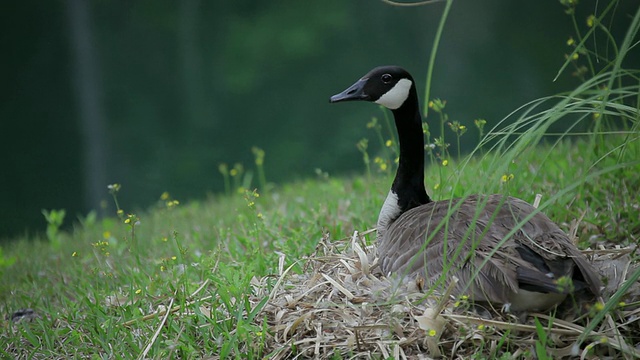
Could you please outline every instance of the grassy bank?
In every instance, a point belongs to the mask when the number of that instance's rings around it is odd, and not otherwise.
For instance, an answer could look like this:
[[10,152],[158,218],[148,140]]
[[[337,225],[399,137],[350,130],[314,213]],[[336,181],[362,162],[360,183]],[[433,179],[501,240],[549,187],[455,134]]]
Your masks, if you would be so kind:
[[[73,232],[59,232],[62,211],[47,211],[47,237],[15,239],[0,252],[0,309],[1,313],[0,354],[6,358],[62,359],[73,358],[286,358],[303,357],[342,358],[397,358],[424,352],[480,358],[591,356],[640,356],[631,346],[640,342],[639,318],[640,292],[634,286],[640,276],[635,252],[625,253],[626,263],[613,258],[610,262],[619,275],[603,303],[591,303],[587,315],[567,320],[545,315],[516,320],[500,313],[501,322],[490,322],[471,315],[455,319],[449,311],[447,333],[437,334],[422,326],[424,320],[422,299],[381,297],[366,287],[354,292],[345,282],[368,278],[383,294],[389,286],[388,280],[374,275],[375,253],[373,235],[355,236],[372,228],[391,182],[397,154],[394,133],[385,118],[368,123],[381,150],[374,150],[368,140],[357,142],[364,161],[364,175],[338,179],[318,170],[318,178],[279,186],[268,185],[260,167],[265,155],[255,149],[259,191],[241,187],[236,168],[221,167],[229,194],[204,201],[186,203],[161,193],[156,207],[135,214],[118,195],[118,185],[110,189],[120,210],[113,217],[99,220],[90,215],[78,221]],[[540,209],[575,238],[581,248],[612,249],[640,244],[640,91],[638,71],[625,70],[622,65],[628,52],[635,49],[640,28],[640,9],[632,18],[627,35],[619,44],[609,39],[606,56],[586,47],[595,31],[609,35],[602,23],[617,4],[612,2],[590,19],[589,31],[568,40],[571,51],[559,73],[572,66],[581,84],[572,91],[526,104],[489,130],[480,118],[467,126],[448,119],[445,100],[427,100],[428,124],[424,126],[428,164],[426,180],[428,193],[437,200],[477,193],[506,193],[533,203],[540,194]],[[449,152],[462,141],[480,142],[471,155],[460,159]],[[562,1],[574,23],[576,1]],[[471,140],[466,129],[477,125],[481,137]],[[566,132],[551,135],[550,131],[561,122]],[[327,320],[325,313],[348,315]],[[462,299],[451,299],[454,309]],[[316,289],[327,287],[327,291],[316,294]],[[436,138],[431,127],[441,130]]]
[[[140,214],[126,213],[105,220],[85,219],[70,233],[57,233],[49,239],[19,239],[3,249],[4,263],[0,285],[3,315],[9,316],[20,309],[31,308],[34,312],[32,321],[3,321],[2,353],[5,357],[44,358],[130,358],[145,354],[150,358],[222,356],[229,355],[253,358],[266,355],[275,350],[267,339],[272,331],[261,312],[268,297],[256,303],[252,283],[261,278],[268,288],[274,285],[281,270],[292,265],[291,273],[305,273],[306,257],[312,255],[320,240],[349,238],[354,230],[364,231],[374,226],[378,210],[391,180],[385,174],[347,178],[322,177],[272,188],[262,194],[246,190],[201,202],[179,203],[165,194],[156,207]],[[498,156],[485,155],[429,166],[427,180],[435,197],[446,198],[449,193],[474,193],[489,190],[508,192],[533,203],[536,194],[542,194],[546,212],[568,232],[576,224],[581,246],[637,244],[640,231],[640,206],[637,195],[640,191],[640,140],[617,135],[604,140],[609,150],[623,143],[627,146],[611,152],[595,166],[590,158],[595,153],[589,138],[566,139],[557,143],[531,147],[509,163],[507,172],[496,172],[494,163],[503,164]],[[163,310],[171,307],[179,308],[164,320]]]

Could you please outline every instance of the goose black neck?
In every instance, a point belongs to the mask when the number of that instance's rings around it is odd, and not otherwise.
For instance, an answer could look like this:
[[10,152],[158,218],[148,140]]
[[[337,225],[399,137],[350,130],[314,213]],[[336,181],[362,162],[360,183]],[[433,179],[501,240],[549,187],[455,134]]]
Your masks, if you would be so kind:
[[398,204],[402,212],[421,205],[431,202],[426,192],[424,185],[424,137],[422,127],[422,119],[420,113],[418,99],[415,87],[411,87],[409,96],[405,102],[400,108],[393,110],[394,118],[398,134],[400,152],[398,169],[392,186],[392,190],[398,198]]

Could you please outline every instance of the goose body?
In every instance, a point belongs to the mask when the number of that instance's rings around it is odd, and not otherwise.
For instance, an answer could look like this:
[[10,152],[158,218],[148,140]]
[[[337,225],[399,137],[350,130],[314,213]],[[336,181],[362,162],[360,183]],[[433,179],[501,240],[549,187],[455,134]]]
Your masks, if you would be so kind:
[[343,92],[331,97],[331,102],[358,100],[374,102],[389,108],[393,113],[398,134],[400,150],[398,169],[390,191],[380,211],[377,227],[378,257],[383,274],[405,277],[421,278],[427,286],[445,289],[454,275],[459,279],[453,295],[467,295],[474,301],[498,304],[515,311],[545,310],[562,302],[569,293],[585,288],[598,297],[602,285],[598,274],[568,237],[556,224],[525,201],[504,195],[475,195],[459,199],[432,201],[427,194],[424,185],[424,141],[417,93],[413,79],[407,71],[397,66],[376,67]]

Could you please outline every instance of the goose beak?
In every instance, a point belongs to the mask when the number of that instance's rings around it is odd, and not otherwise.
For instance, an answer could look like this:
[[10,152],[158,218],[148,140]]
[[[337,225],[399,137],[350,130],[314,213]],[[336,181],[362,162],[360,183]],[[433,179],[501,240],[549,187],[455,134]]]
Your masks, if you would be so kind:
[[364,100],[368,100],[371,98],[364,91],[364,87],[368,79],[361,79],[342,92],[331,97],[329,102],[333,103],[345,101]]

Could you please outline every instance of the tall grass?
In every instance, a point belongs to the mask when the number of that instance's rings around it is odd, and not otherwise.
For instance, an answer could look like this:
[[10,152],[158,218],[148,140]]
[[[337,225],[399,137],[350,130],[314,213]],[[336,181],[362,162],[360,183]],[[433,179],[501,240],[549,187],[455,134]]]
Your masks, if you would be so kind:
[[[616,231],[605,231],[605,237],[597,239],[602,244],[638,245],[640,238],[640,222],[637,211],[629,210],[629,205],[638,208],[638,200],[632,197],[640,191],[640,70],[623,69],[622,64],[632,48],[637,45],[640,26],[640,8],[634,15],[628,30],[621,44],[617,46],[603,25],[605,16],[617,5],[612,1],[595,21],[596,25],[583,35],[577,34],[580,41],[559,72],[565,69],[578,52],[586,56],[591,76],[583,78],[583,82],[575,89],[567,93],[535,100],[515,110],[496,125],[481,142],[462,165],[463,170],[475,156],[488,149],[481,161],[486,161],[487,192],[498,192],[499,183],[496,178],[502,174],[513,173],[517,177],[527,173],[527,168],[534,167],[540,170],[528,177],[525,188],[534,188],[534,184],[545,181],[545,172],[556,167],[569,174],[554,192],[546,193],[540,209],[545,210],[555,209],[553,216],[567,219],[570,214],[557,214],[563,211],[593,219],[599,211],[607,215],[592,220],[592,224],[618,222],[625,224]],[[640,277],[640,269],[636,269],[587,325],[583,334],[574,346],[579,346],[586,338],[616,307]],[[607,60],[599,53],[584,50],[588,40],[597,30],[605,32],[615,56]],[[567,142],[571,143],[582,142],[583,150],[580,157],[560,165],[558,163]],[[536,163],[527,162],[533,152],[541,152],[540,141],[552,141],[546,152]],[[547,130],[557,122],[564,122],[565,132],[551,135]],[[460,191],[460,177],[454,177],[452,195]],[[623,209],[616,208],[617,199],[626,204]],[[604,64],[601,70],[596,71],[594,63]],[[597,244],[581,239],[591,247]],[[520,188],[514,194],[523,193]]]
[[[425,112],[432,109],[440,115],[440,137],[434,142],[441,150],[438,158],[429,157],[432,161],[431,171],[437,178],[428,175],[427,180],[434,184],[432,196],[438,199],[465,197],[474,193],[503,193],[532,201],[539,191],[543,201],[537,211],[546,211],[553,219],[583,220],[582,229],[596,227],[600,233],[594,237],[594,231],[582,231],[580,238],[582,246],[609,245],[637,245],[640,240],[640,222],[637,199],[632,195],[640,193],[640,72],[636,69],[625,69],[622,65],[632,49],[637,45],[640,26],[640,9],[634,14],[624,39],[617,45],[605,25],[605,20],[616,6],[617,2],[610,2],[600,14],[589,18],[589,30],[583,35],[576,24],[578,42],[567,42],[574,46],[559,74],[572,64],[579,70],[573,73],[583,82],[572,91],[531,101],[515,110],[495,125],[468,156],[456,166],[450,166],[444,129],[447,118],[443,113],[444,101],[437,99],[429,100],[431,74],[439,37],[448,11],[448,2],[437,34],[429,64],[425,94]],[[586,334],[595,328],[617,305],[623,296],[640,276],[640,269],[630,275],[624,284],[606,303],[604,307],[589,323]],[[587,44],[598,35],[604,32],[606,52],[614,55],[609,59],[596,49],[588,49]],[[439,281],[441,285],[449,280],[448,270],[452,270],[456,263],[455,259],[445,259],[445,271]],[[440,230],[449,227],[449,221],[444,221],[430,234],[426,234],[425,247]],[[575,25],[575,2],[566,2],[567,12]],[[519,231],[521,226],[535,215],[535,213],[522,220],[502,241]],[[581,147],[580,156],[565,156],[569,147]],[[563,133],[550,133],[549,129],[562,122]],[[561,172],[555,183],[550,183],[550,172]],[[479,182],[469,183],[468,172],[474,172]],[[459,143],[461,134],[455,130],[457,124],[449,124]],[[456,211],[460,203],[451,202],[450,214]],[[464,256],[461,246],[453,253],[453,257]],[[582,56],[587,66],[577,63]],[[472,241],[473,230],[465,235]],[[575,346],[585,340],[584,335]],[[550,144],[541,148],[540,143]]]
[[[270,348],[266,338],[273,332],[260,312],[270,296],[256,282],[265,282],[267,289],[273,286],[278,275],[291,266],[291,273],[305,272],[305,258],[313,254],[320,240],[328,242],[374,226],[382,198],[387,191],[397,153],[388,147],[378,164],[383,180],[373,175],[344,179],[328,177],[269,187],[263,168],[265,153],[255,147],[258,191],[253,191],[252,178],[241,164],[220,167],[227,194],[199,202],[181,203],[163,193],[154,208],[134,214],[122,205],[126,199],[118,199],[120,214],[100,220],[90,215],[81,219],[72,232],[55,232],[55,240],[22,238],[0,250],[0,311],[3,315],[0,337],[0,356],[4,358],[98,358],[115,359],[146,358],[264,358],[283,350]],[[434,197],[444,199],[476,193],[504,192],[532,201],[537,193],[543,194],[541,209],[568,231],[572,220],[583,219],[578,235],[584,246],[639,243],[640,225],[638,198],[640,191],[640,72],[622,67],[625,57],[637,46],[640,11],[633,16],[629,30],[610,60],[593,50],[583,50],[600,25],[577,37],[576,53],[588,59],[590,73],[581,73],[583,84],[569,92],[532,101],[515,110],[489,130],[472,153],[460,160],[449,159],[443,149],[440,158],[428,153],[432,163],[426,178]],[[584,334],[588,334],[611,313],[640,274],[637,270],[592,319]],[[372,126],[379,141],[396,143],[386,117]],[[561,122],[568,123],[566,132],[550,134],[551,125]],[[479,344],[489,354],[501,353],[485,344]],[[595,20],[602,25],[606,10]],[[349,356],[338,351],[336,358]],[[286,350],[295,354],[295,345]]]

